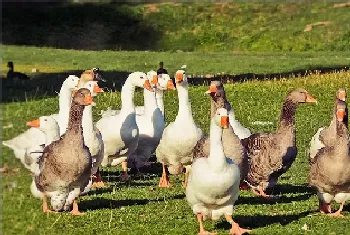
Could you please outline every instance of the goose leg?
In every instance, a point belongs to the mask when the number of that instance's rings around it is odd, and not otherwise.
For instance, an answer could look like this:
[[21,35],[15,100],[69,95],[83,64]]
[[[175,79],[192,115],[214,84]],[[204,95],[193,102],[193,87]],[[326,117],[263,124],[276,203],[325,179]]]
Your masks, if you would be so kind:
[[100,174],[99,168],[98,167],[96,174],[92,177],[95,179],[93,179],[94,181],[92,185],[92,187],[98,188],[102,188],[106,186],[105,185]]
[[226,221],[230,223],[232,226],[231,230],[230,228],[230,233],[228,234],[233,235],[241,235],[246,233],[250,233],[252,231],[250,230],[241,228],[238,223],[235,223],[232,218],[232,215],[225,215],[225,217]]
[[185,176],[183,186],[183,188],[186,188],[187,186],[188,181],[189,171],[187,167],[186,166]]
[[130,178],[129,174],[128,176],[127,167],[127,161],[123,161],[122,163],[122,167],[123,171],[120,179],[122,182],[128,181]]
[[166,164],[162,164],[163,170],[161,178],[160,177],[159,187],[169,187],[167,188],[171,187],[171,185],[169,181],[169,178],[166,172],[165,165]]
[[322,214],[329,213],[331,213],[331,207],[330,203],[325,203],[324,201],[320,200],[319,201],[319,209]]
[[344,217],[345,216],[340,213],[342,212],[344,205],[345,201],[343,201],[340,206],[338,211],[337,211],[333,213],[327,214],[330,216],[340,217]]
[[47,201],[47,197],[46,193],[43,193],[43,199],[42,208],[44,213],[58,213],[55,211],[53,211],[48,208]]
[[197,215],[197,219],[199,223],[200,229],[199,233],[197,234],[200,235],[213,235],[217,233],[212,233],[205,230],[203,224],[203,217],[201,213],[198,213]]
[[71,215],[84,215],[85,213],[80,212],[78,208],[78,205],[77,200],[74,200],[73,203],[73,208],[71,212],[70,211]]

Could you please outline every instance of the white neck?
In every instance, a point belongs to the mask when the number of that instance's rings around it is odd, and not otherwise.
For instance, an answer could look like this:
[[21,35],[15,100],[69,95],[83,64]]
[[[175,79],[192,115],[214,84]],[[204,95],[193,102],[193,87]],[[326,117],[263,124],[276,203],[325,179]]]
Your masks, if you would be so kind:
[[144,88],[144,113],[147,115],[153,115],[155,109],[156,110],[158,108],[156,99],[155,92],[152,92]]
[[46,133],[46,141],[45,146],[47,146],[53,142],[54,141],[58,140],[60,138],[59,131],[58,127],[54,129],[55,130],[49,131]]
[[164,106],[164,91],[162,90],[156,90],[156,99],[157,105],[161,112],[163,116],[164,117],[165,117]]
[[211,167],[218,170],[222,170],[223,166],[226,164],[226,159],[224,153],[222,141],[222,133],[223,129],[215,123],[215,117],[213,117],[211,121],[210,128],[210,154],[208,158],[209,163]]
[[126,80],[126,81],[121,91],[121,100],[122,102],[121,113],[125,113],[128,114],[132,112],[135,112],[134,99],[135,85],[134,87],[131,83],[131,81]]
[[94,136],[94,129],[92,115],[92,107],[93,106],[89,105],[85,107],[83,112],[82,123],[83,132],[84,140],[85,143],[89,143],[89,139],[90,141]]
[[65,133],[68,126],[69,113],[70,109],[71,102],[72,98],[72,90],[70,89],[68,89],[63,86],[62,85],[59,95],[59,108],[58,121],[60,133],[60,135],[63,135]]
[[178,119],[185,119],[194,121],[193,120],[191,108],[191,105],[189,101],[188,86],[188,84],[185,80],[182,85],[177,86],[178,95],[179,105],[178,113],[175,121]]

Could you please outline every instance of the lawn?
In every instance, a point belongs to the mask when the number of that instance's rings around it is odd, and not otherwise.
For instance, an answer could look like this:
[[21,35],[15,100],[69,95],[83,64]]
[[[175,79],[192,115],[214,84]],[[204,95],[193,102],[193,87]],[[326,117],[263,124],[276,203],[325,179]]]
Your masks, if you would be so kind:
[[[350,90],[350,70],[327,74],[313,74],[305,77],[275,81],[250,81],[225,85],[227,96],[232,105],[239,120],[254,132],[275,130],[282,102],[288,91],[298,87],[304,87],[318,100],[317,104],[301,104],[297,111],[296,118],[298,157],[291,168],[280,180],[272,193],[282,195],[278,201],[268,201],[254,196],[249,192],[242,192],[235,207],[234,218],[243,227],[253,229],[255,234],[347,234],[350,220],[350,206],[346,205],[343,219],[327,217],[318,213],[318,203],[315,191],[306,184],[309,168],[306,150],[311,138],[318,128],[329,123],[331,116],[335,91],[340,87]],[[143,170],[147,172],[140,178],[135,178],[128,184],[118,182],[120,168],[104,168],[102,174],[108,184],[108,188],[95,190],[80,199],[80,207],[86,214],[81,217],[73,217],[66,213],[45,215],[41,211],[41,201],[34,198],[31,194],[29,188],[31,180],[30,174],[19,162],[8,148],[2,146],[2,164],[7,163],[10,168],[21,168],[18,172],[2,175],[2,218],[3,234],[184,234],[198,234],[198,223],[185,199],[185,192],[180,183],[184,177],[170,177],[175,187],[168,189],[157,188],[159,177],[161,172],[159,166]],[[157,62],[164,60],[171,73],[183,64],[187,64],[189,73],[198,71],[213,72],[222,70],[234,73],[254,72],[258,73],[281,72],[288,70],[304,68],[312,64],[321,65],[349,64],[346,53],[332,54],[292,54],[288,55],[276,54],[247,55],[183,53],[118,52],[87,52],[3,46],[3,63],[11,60],[20,66],[49,68],[47,72],[57,73],[68,70],[82,70],[96,65],[111,72],[122,70],[127,71],[157,69]],[[2,125],[3,139],[9,139],[26,130],[25,122],[41,116],[58,112],[58,97],[48,97],[43,99],[33,99],[27,102],[11,102],[2,104]],[[189,90],[193,113],[196,122],[208,134],[210,99],[203,94],[207,87],[201,86],[191,86]],[[120,92],[106,92],[96,98],[97,106],[93,109],[94,121],[98,120],[100,110],[109,107],[120,108]],[[176,91],[167,91],[165,98],[166,122],[174,121],[178,106]],[[206,229],[227,235],[229,226],[223,219],[215,222],[205,222]],[[143,92],[137,92],[135,96],[137,106],[143,103]],[[261,127],[253,123],[257,121],[268,121],[273,123]],[[310,62],[300,58],[314,58]],[[219,62],[214,58],[225,58]],[[217,64],[220,64],[219,70],[215,69]]]

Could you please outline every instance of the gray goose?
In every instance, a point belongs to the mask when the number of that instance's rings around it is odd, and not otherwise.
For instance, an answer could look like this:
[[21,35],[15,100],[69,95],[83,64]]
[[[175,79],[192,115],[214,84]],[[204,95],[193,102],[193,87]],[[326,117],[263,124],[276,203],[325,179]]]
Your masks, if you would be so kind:
[[[235,133],[231,125],[229,127],[223,130],[222,137],[224,152],[225,156],[233,161],[240,169],[241,177],[242,181],[247,171],[247,156],[242,145],[239,138]],[[211,119],[216,115],[217,109],[224,108],[230,111],[230,105],[226,98],[225,91],[223,85],[221,81],[212,81],[209,89],[206,93],[210,94],[211,98]],[[208,135],[198,141],[194,149],[193,156],[194,159],[202,157],[208,157],[210,153],[210,139]],[[185,174],[185,187],[187,178]]]
[[305,89],[299,88],[288,93],[288,94],[283,104],[278,127],[276,131],[272,133],[256,133],[245,139],[240,140],[243,146],[244,146],[248,154],[248,172],[245,181],[251,188],[254,194],[264,197],[270,197],[270,195],[265,194],[265,190],[276,185],[279,177],[288,170],[294,161],[297,155],[296,139],[295,118],[296,109],[299,103],[310,103],[317,102]]
[[[334,105],[333,114],[333,118],[330,123],[329,126],[319,128],[315,135],[313,137],[310,142],[309,153],[309,160],[311,161],[315,156],[320,149],[326,146],[333,145],[332,143],[333,143],[335,139],[335,135],[329,134],[330,133],[334,133],[334,131],[336,127],[336,114],[335,110],[338,102],[339,100],[346,101],[346,92],[344,88],[340,88],[336,93],[335,101]],[[345,125],[348,126],[348,122],[347,117],[344,121]]]
[[[347,120],[346,103],[341,100],[337,100],[337,104],[334,112],[336,117],[335,124],[335,129],[327,133],[327,138],[335,138],[333,145],[329,145],[322,148],[310,162],[311,166],[309,176],[309,184],[317,189],[317,193],[319,201],[319,209],[321,213],[329,213],[330,216],[342,216],[341,212],[346,201],[346,200],[350,200],[350,168],[349,139],[348,129],[344,121]],[[339,210],[331,214],[331,206],[330,204],[332,199],[341,204]]]
[[92,104],[92,99],[90,91],[85,88],[81,88],[74,94],[70,108],[68,128],[65,134],[58,140],[53,142],[44,148],[43,154],[39,159],[39,164],[40,174],[36,175],[34,181],[38,190],[43,193],[43,212],[53,212],[48,208],[47,201],[47,197],[51,197],[51,205],[56,212],[63,209],[66,210],[73,204],[72,215],[79,215],[84,214],[78,211],[78,205],[76,199],[88,184],[90,180],[92,161],[91,155],[89,150],[84,143],[82,123],[82,118],[84,107]]

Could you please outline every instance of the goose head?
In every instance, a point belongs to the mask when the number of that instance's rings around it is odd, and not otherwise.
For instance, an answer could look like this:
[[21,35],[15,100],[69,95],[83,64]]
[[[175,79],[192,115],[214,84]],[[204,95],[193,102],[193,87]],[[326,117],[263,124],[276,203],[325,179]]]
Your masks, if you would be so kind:
[[84,88],[80,88],[78,91],[77,90],[73,96],[72,102],[79,105],[83,106],[87,106],[92,104],[93,103],[93,99],[89,90],[90,89]]
[[293,102],[294,103],[317,103],[317,100],[310,95],[309,92],[302,88],[298,88],[288,93],[287,99]]
[[133,86],[136,87],[146,88],[148,90],[154,92],[154,89],[153,89],[151,84],[149,80],[148,79],[146,74],[142,72],[134,72],[130,74],[129,75],[127,80],[128,82],[130,81]]
[[175,82],[177,85],[184,86],[182,85],[187,84],[187,76],[184,70],[178,70],[175,74]]
[[214,123],[224,129],[228,128],[230,124],[229,121],[229,115],[227,109],[223,108],[218,108],[216,112],[214,117],[213,118]]
[[26,124],[27,126],[37,128],[45,133],[48,133],[48,131],[57,129],[56,130],[58,131],[58,125],[55,119],[49,116],[42,116],[35,120],[29,121]]
[[72,91],[78,87],[79,82],[80,78],[74,75],[69,75],[68,78],[66,78],[62,85],[62,88],[64,88],[70,91]]
[[346,90],[343,88],[339,88],[336,94],[336,98],[340,99],[338,100],[346,101]]
[[156,88],[158,85],[158,79],[157,72],[152,70],[148,72],[147,72],[146,76],[150,83],[152,88]]
[[337,99],[336,104],[336,113],[337,119],[339,122],[343,122],[343,121],[345,117],[346,116],[347,116],[346,110],[347,106],[346,108],[346,102],[343,101],[339,99]]
[[98,93],[100,93],[104,92],[102,88],[99,87],[97,81],[90,81],[85,84],[84,84],[83,88],[87,88],[90,92],[92,97],[96,97]]
[[205,93],[210,95],[212,98],[219,97],[224,97],[225,94],[224,91],[221,81],[211,81],[211,83],[208,91],[205,92]]
[[157,89],[160,90],[165,90],[169,89],[172,90],[176,90],[176,89],[172,80],[168,74],[159,74],[158,77],[158,84]]
[[81,74],[80,81],[81,83],[85,83],[89,81],[106,81],[102,79],[102,77],[99,72],[100,71],[99,68],[91,68],[93,69],[86,70]]

